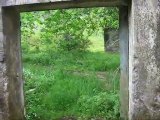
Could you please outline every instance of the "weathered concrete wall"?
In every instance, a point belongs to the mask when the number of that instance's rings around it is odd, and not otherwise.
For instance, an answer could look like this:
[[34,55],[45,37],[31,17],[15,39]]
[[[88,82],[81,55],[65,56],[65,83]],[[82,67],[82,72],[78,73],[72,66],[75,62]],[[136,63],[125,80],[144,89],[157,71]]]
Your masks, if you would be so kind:
[[119,30],[110,28],[111,29],[105,28],[104,31],[104,51],[108,52],[106,51],[111,52],[119,52]]
[[127,4],[127,0],[87,0],[89,1],[85,0],[0,0],[3,1],[3,5],[5,6],[20,5],[28,4],[39,3],[48,3],[57,2],[61,2],[70,1],[79,3],[79,2],[83,3],[81,2],[86,3],[90,3],[90,4],[94,3],[94,2],[98,4],[101,3],[108,3],[110,5],[116,5],[121,4],[126,5]]
[[3,34],[2,19],[2,9],[0,6],[0,120],[7,120],[8,113],[7,109],[8,111],[8,103],[7,99],[8,95],[7,90],[7,83],[8,81],[6,75],[6,64],[4,60],[4,43],[3,39],[4,41],[3,37],[4,39]]
[[4,6],[12,6],[16,5],[17,9],[22,12],[35,11],[57,9],[63,9],[74,8],[78,8],[95,7],[110,7],[123,5],[126,6],[128,5],[128,0],[1,0],[0,3],[1,4]]
[[[53,9],[63,8],[82,7],[104,6],[113,6],[122,5],[123,2],[120,0],[105,0],[107,1],[101,0],[92,0],[88,1],[84,0],[79,0],[68,2],[59,2],[55,3],[55,1],[52,1],[42,4],[42,2],[43,1],[39,1],[35,0],[34,2],[36,3],[41,3],[41,4],[31,4],[33,2],[32,0],[27,0],[23,1],[17,0],[1,0],[0,5],[6,6],[6,5],[11,7],[3,7],[3,11],[0,15],[0,70],[0,120],[23,120],[24,118],[24,108],[23,83],[22,76],[20,48],[20,21],[19,11],[30,11],[34,10]],[[122,86],[121,93],[123,93],[121,97],[121,101],[123,101],[122,106],[123,110],[122,115],[123,113],[122,118],[126,118],[128,111],[127,113],[128,103],[128,97],[123,98],[123,96],[127,96],[128,94],[126,89],[128,89],[128,85],[127,80],[128,80],[127,67],[128,69],[127,62],[126,62],[128,58],[126,56],[127,50],[125,46],[128,44],[124,44],[126,45],[122,45],[122,51],[123,51],[121,60],[122,66],[121,65],[122,73],[122,77],[121,75],[122,81]],[[126,26],[124,26],[124,29],[121,29],[121,35],[125,34],[127,32]],[[121,39],[123,44],[127,39],[127,36],[125,35],[125,40]],[[12,7],[15,5],[19,5],[21,6]],[[31,5],[25,5],[29,4]]]
[[23,92],[23,84],[22,77],[21,60],[20,51],[21,53],[20,46],[20,19],[19,14],[14,7],[9,7],[11,8],[3,9],[1,7],[0,18],[0,23],[4,23],[2,24],[4,25],[0,24],[0,120],[22,120],[24,117],[24,102],[23,97],[24,99]]
[[[127,120],[128,110],[129,112],[129,120],[159,120],[160,116],[160,53],[160,0],[132,0],[132,5],[130,14],[129,47],[129,111],[128,108],[128,97],[127,88],[128,82],[127,59],[127,47],[123,47],[125,45],[127,46],[127,37],[125,33],[127,33],[127,25],[125,23],[121,30],[121,36],[120,41],[125,36],[124,40],[120,44],[122,49],[121,67],[122,71],[121,80],[121,113],[122,111],[121,117]],[[0,58],[0,120],[23,120],[23,110],[24,106],[23,99],[23,87],[21,67],[20,59],[20,49],[19,51],[20,41],[19,37],[20,35],[19,31],[20,29],[19,14],[14,7],[3,9],[3,20],[0,13],[0,24],[3,23],[4,28],[2,29],[2,26],[0,26]],[[126,11],[122,12],[122,19],[126,18]],[[77,5],[73,3],[73,6],[68,5],[68,7],[73,7]],[[24,6],[24,10],[29,9],[29,7]],[[0,4],[4,5],[4,1],[0,1]],[[45,8],[41,6],[36,9],[39,9]],[[6,4],[12,5],[10,2]],[[23,5],[19,8],[22,9]],[[30,9],[33,10],[33,8]]]
[[132,5],[130,19],[130,37],[129,44],[130,42],[129,59],[129,80],[130,78],[129,85],[129,91],[130,95],[129,104],[130,102],[129,109],[129,114],[130,120],[160,120],[160,1],[158,0],[132,0]]

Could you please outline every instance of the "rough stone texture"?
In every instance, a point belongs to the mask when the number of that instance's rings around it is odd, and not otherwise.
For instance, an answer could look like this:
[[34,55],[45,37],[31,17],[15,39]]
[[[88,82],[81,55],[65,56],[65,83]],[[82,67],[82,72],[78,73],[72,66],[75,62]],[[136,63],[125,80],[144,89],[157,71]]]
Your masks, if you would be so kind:
[[7,83],[6,68],[6,64],[4,60],[4,46],[3,39],[2,24],[2,12],[1,12],[2,10],[0,6],[0,120],[6,120],[8,115],[7,109],[8,107],[8,103],[7,99],[8,95],[7,90]]
[[119,52],[119,31],[116,29],[110,29],[106,28],[105,30],[104,28],[104,49],[107,53],[107,51],[110,52]]
[[[83,7],[110,6],[127,5],[121,0],[67,0],[71,2],[62,2],[54,0],[55,1],[35,0],[34,1],[34,3],[42,3],[40,4],[32,4],[33,0],[0,0],[0,6],[3,6],[2,14],[0,11],[0,120],[24,120],[24,103],[23,88],[22,71],[21,67],[20,38],[20,21],[19,11],[29,11],[36,10],[53,9],[64,8]],[[123,25],[121,31],[122,35],[120,39],[123,41],[121,42],[120,42],[122,49],[121,47],[122,52],[121,63],[122,74],[121,79],[122,79],[122,83],[121,83],[124,88],[121,89],[121,93],[124,92],[121,97],[123,111],[122,112],[122,118],[127,118],[128,114],[128,105],[125,106],[125,104],[128,104],[128,92],[127,93],[128,85],[127,81],[128,79],[128,75],[127,71],[128,67],[127,60],[128,60],[127,53],[127,44],[122,45],[128,39],[126,34],[125,36],[124,34],[128,31],[127,30],[125,25],[123,30]],[[14,5],[20,5],[18,6],[13,7],[15,6]],[[31,5],[26,5],[26,4],[30,4]],[[123,34],[125,37],[123,37],[122,38]],[[124,96],[127,96],[127,97],[124,98]]]
[[[119,15],[122,16],[122,24],[120,21],[121,28],[120,32],[121,60],[121,112],[121,116],[123,120],[127,118],[129,112],[129,120],[160,120],[160,0],[132,0],[131,12],[129,11],[130,15],[129,36],[129,111],[128,109],[128,66],[128,62],[127,34],[127,24],[128,17],[124,7],[124,11]],[[23,86],[20,57],[20,49],[19,28],[20,24],[19,19],[19,14],[14,7],[7,7],[3,9],[3,20],[0,13],[0,80],[0,120],[23,120],[24,115],[23,108],[24,110],[23,95]],[[23,11],[32,10],[53,9],[60,8],[83,7],[87,7],[87,3],[91,6],[96,6],[95,3],[102,3],[98,5],[101,6],[105,2],[96,1],[98,2],[92,1],[86,2],[77,0],[77,2],[67,3],[68,4],[59,3],[55,5],[55,3],[47,4],[36,4],[29,6],[25,5],[17,8]],[[12,5],[29,4],[33,2],[28,0],[29,2],[13,0],[4,1],[0,0],[0,5]],[[114,4],[114,0],[108,0],[109,5],[123,5],[119,3]],[[2,30],[2,22],[4,27]],[[90,5],[89,2],[94,4]],[[125,20],[126,17],[126,23]]]
[[16,5],[17,9],[22,12],[36,11],[45,10],[62,9],[75,8],[98,7],[110,7],[123,5],[127,6],[128,4],[128,0],[1,0],[0,3],[2,6],[7,7]]
[[13,7],[9,7],[11,8],[4,9],[3,7],[1,15],[0,20],[3,25],[0,30],[4,30],[0,32],[0,80],[0,120],[23,120],[24,116],[24,102],[23,98],[24,98],[23,94],[23,90],[22,71],[21,67],[20,44],[20,18],[19,14],[15,8]]
[[45,3],[60,2],[70,1],[77,2],[83,2],[84,3],[89,2],[91,5],[93,2],[97,2],[99,5],[100,2],[105,3],[107,2],[109,5],[115,5],[113,6],[120,4],[127,5],[127,0],[87,0],[89,1],[85,0],[1,0],[1,3],[3,3],[3,6],[7,6],[20,5],[28,4],[39,3]]
[[130,120],[160,120],[160,1],[158,0],[133,0],[132,3],[130,23],[130,44],[129,69],[130,67],[129,74],[130,79],[129,84],[129,89],[130,95],[129,104],[130,102],[129,109],[129,116]]

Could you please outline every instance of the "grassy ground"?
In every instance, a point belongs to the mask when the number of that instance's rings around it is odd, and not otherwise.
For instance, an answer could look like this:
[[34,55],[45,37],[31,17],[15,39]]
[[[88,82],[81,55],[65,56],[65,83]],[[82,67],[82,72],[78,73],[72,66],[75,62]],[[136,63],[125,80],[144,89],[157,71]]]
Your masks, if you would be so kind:
[[70,118],[77,120],[119,120],[119,99],[118,95],[119,87],[119,55],[115,53],[103,53],[103,40],[94,36],[90,38],[92,43],[93,43],[87,52],[60,52],[34,53],[27,53],[23,54],[23,59],[25,82],[26,106],[27,116],[26,114],[27,120],[66,120]]
[[102,32],[98,32],[98,33],[89,37],[90,40],[92,44],[90,46],[89,51],[94,52],[102,52],[103,54],[104,50],[104,44],[103,40],[104,40]]

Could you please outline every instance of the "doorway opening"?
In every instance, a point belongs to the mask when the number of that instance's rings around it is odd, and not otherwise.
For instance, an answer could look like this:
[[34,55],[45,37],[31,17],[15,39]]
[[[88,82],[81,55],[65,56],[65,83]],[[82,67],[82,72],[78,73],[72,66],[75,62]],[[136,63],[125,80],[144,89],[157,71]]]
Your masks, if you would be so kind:
[[111,29],[118,30],[119,26],[119,15],[118,8],[79,8],[77,9],[65,9],[45,11],[38,12],[22,13],[21,16],[21,40],[23,60],[23,68],[25,83],[26,115],[27,120],[75,120],[108,120],[106,119],[118,120],[120,116],[119,103],[119,90],[120,68],[120,59],[119,50],[112,52],[105,51],[105,34],[104,29]]

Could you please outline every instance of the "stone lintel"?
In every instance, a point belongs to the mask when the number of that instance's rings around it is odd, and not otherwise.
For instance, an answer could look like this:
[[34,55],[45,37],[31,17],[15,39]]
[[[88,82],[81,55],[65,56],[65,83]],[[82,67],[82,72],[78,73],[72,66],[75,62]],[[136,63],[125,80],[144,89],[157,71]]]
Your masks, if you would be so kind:
[[28,11],[45,10],[55,9],[72,8],[77,8],[94,7],[112,7],[119,6],[124,5],[122,6],[126,6],[129,4],[125,1],[127,0],[2,0],[0,3],[3,7],[16,6],[18,7],[20,11]]

